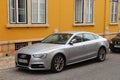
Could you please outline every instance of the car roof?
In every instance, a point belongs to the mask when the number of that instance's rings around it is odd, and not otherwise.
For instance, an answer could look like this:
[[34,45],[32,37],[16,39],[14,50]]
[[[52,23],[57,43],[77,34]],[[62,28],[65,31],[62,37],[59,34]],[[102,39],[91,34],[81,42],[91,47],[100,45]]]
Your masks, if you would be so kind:
[[85,33],[91,33],[93,32],[81,31],[68,31],[66,32],[58,32],[58,34],[61,33],[59,34],[64,34],[64,33],[68,34],[72,34]]

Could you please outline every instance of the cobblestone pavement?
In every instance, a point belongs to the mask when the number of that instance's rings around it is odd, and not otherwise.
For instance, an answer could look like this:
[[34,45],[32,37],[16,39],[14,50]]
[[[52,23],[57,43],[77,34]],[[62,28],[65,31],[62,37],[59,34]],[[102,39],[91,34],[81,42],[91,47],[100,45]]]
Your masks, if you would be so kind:
[[[8,69],[4,69],[0,70],[0,80],[120,80],[120,53],[110,53],[108,54],[107,55],[107,59],[103,62],[96,62],[95,60],[91,60],[83,62],[68,66],[64,69],[65,70],[59,73],[53,73],[50,71],[35,71],[23,70],[13,67],[12,67]],[[6,57],[10,59],[12,57]]]
[[14,63],[15,57],[14,56],[10,56],[8,57],[4,57],[0,58],[0,71],[2,69],[6,69],[10,68],[15,67],[15,61]]

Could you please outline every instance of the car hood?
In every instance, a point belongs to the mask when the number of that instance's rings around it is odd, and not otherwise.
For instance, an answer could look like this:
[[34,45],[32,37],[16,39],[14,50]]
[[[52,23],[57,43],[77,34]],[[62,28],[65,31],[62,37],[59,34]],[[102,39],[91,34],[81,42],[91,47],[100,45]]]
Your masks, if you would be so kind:
[[46,53],[50,51],[52,51],[59,48],[63,47],[65,45],[55,44],[41,43],[37,43],[39,44],[35,44],[30,46],[24,47],[17,51],[17,53],[31,54],[35,54],[40,53],[38,54],[42,53]]
[[120,41],[120,37],[114,37],[113,39],[112,37],[112,41]]

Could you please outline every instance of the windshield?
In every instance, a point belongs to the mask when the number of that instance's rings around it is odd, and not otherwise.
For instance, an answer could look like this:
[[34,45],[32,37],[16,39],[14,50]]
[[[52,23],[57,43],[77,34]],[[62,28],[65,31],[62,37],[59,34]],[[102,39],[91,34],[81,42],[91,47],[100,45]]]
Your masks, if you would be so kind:
[[46,38],[42,40],[42,43],[47,43],[60,44],[64,44],[69,40],[72,35],[73,34],[53,34],[51,35]]

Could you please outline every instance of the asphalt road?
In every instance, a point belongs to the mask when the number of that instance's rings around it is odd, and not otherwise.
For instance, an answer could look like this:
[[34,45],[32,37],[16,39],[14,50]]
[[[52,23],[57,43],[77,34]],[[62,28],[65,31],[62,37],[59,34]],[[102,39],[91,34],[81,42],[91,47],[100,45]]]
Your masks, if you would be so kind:
[[12,68],[4,70],[0,70],[0,80],[120,80],[120,53],[110,53],[106,55],[108,56],[107,57],[106,61],[102,62],[96,62],[95,60],[91,60],[76,64],[69,66],[66,67],[65,70],[59,73],[53,73],[49,71],[29,71],[21,70],[14,68]]

